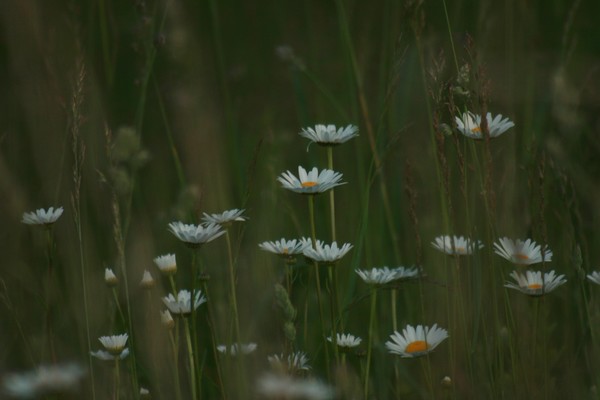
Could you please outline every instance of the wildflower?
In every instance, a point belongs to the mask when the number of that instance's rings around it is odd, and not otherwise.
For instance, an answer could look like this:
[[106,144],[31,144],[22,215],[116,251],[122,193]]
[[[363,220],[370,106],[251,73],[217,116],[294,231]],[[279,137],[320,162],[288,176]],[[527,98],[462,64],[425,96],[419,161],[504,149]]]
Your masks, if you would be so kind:
[[17,398],[38,398],[62,394],[76,390],[79,383],[85,375],[85,371],[80,365],[73,363],[41,366],[33,370],[23,373],[13,373],[5,376],[3,382],[4,389],[9,396]]
[[174,327],[175,323],[169,310],[167,309],[163,311],[161,311],[161,322],[167,329],[171,329]]
[[379,268],[374,268],[370,270],[354,270],[366,284],[377,285],[383,285],[396,280],[413,278],[417,276],[419,272],[416,268],[406,269],[402,267],[391,269],[386,266]]
[[[163,302],[167,307],[172,314],[186,315],[191,313],[191,293],[186,290],[180,290],[177,296],[176,300],[172,293],[163,298]],[[207,302],[207,298],[202,295],[201,291],[196,291],[194,301],[194,310],[198,308],[202,304]]]
[[233,210],[228,210],[220,214],[211,214],[203,213],[204,217],[202,219],[204,223],[213,223],[221,225],[228,225],[235,221],[244,221],[248,219],[242,215],[245,211],[244,209],[238,210],[240,209],[231,209]]
[[466,238],[462,236],[452,236],[445,235],[436,237],[434,242],[431,242],[432,246],[443,253],[450,255],[470,255],[477,249],[484,247],[481,241],[476,240],[474,241],[469,238]]
[[150,398],[150,392],[147,388],[141,387],[140,388],[140,397],[143,398]]
[[345,182],[341,182],[342,174],[328,169],[326,169],[319,171],[315,166],[311,171],[307,172],[303,167],[299,166],[298,169],[298,178],[289,171],[284,172],[276,179],[281,183],[283,188],[302,194],[310,194],[312,195],[324,192],[334,187],[347,183]]
[[316,241],[316,248],[308,247],[304,247],[303,252],[304,256],[314,261],[321,263],[330,264],[340,260],[343,256],[347,254],[350,249],[354,246],[348,243],[343,244],[340,249],[335,241],[330,245],[326,245],[320,241]]
[[448,376],[446,376],[441,380],[440,384],[445,388],[451,388],[452,386],[452,379]]
[[56,222],[63,212],[63,207],[59,207],[55,209],[51,207],[47,210],[41,208],[35,211],[31,212],[27,212],[23,213],[22,219],[22,223],[29,225],[43,225],[47,227],[51,226],[55,222]]
[[257,343],[251,343],[243,344],[233,343],[229,348],[225,345],[218,345],[217,350],[221,353],[226,354],[230,354],[233,356],[240,354],[246,355],[251,353],[255,351],[257,347]]
[[[360,337],[356,337],[350,334],[343,334],[337,333],[336,336],[336,342],[337,346],[345,348],[351,348],[356,347],[360,344],[362,340]],[[333,342],[333,338],[331,337],[326,338],[329,342]]]
[[587,278],[594,283],[600,285],[600,272],[596,271],[593,271],[591,274],[587,275]]
[[335,391],[331,386],[314,379],[303,379],[295,378],[287,375],[267,373],[261,376],[257,383],[257,391],[261,398],[269,399],[312,400],[326,400],[335,398]]
[[358,127],[353,125],[348,125],[345,127],[336,128],[336,125],[328,125],[318,124],[314,127],[303,128],[299,134],[304,137],[307,138],[313,142],[323,146],[335,146],[344,143],[354,137],[358,136]]
[[211,223],[204,225],[185,224],[181,222],[177,221],[169,223],[169,231],[175,235],[180,240],[190,247],[196,248],[217,238],[226,233],[219,224]]
[[[463,113],[461,117],[455,117],[458,130],[465,136],[473,139],[480,140],[484,138],[481,126],[481,116],[470,112]],[[514,126],[514,123],[507,118],[503,119],[501,114],[496,115],[493,119],[491,113],[486,113],[487,126],[490,138],[494,138],[499,136],[510,128]]]
[[307,245],[310,246],[310,243],[307,244],[301,240],[294,239],[288,240],[283,238],[276,241],[266,241],[258,245],[263,250],[276,254],[283,257],[288,258],[293,257],[298,254],[302,254],[303,250]]
[[118,280],[112,269],[108,268],[105,268],[105,274],[104,276],[105,282],[109,287],[113,287],[117,285],[118,284]]
[[556,276],[555,271],[551,271],[548,273],[544,273],[543,280],[541,271],[526,271],[524,274],[514,271],[509,275],[516,281],[517,285],[511,282],[507,282],[504,286],[508,288],[515,289],[529,296],[541,296],[552,291],[567,281],[563,275]]
[[154,262],[161,272],[166,275],[174,275],[177,270],[176,258],[175,254],[167,254],[154,258]]
[[304,352],[299,351],[290,354],[286,356],[283,354],[275,354],[268,357],[269,364],[275,369],[281,371],[292,373],[303,371],[307,371],[312,368],[308,365],[308,358]]
[[151,274],[148,270],[144,270],[143,276],[141,281],[140,282],[140,286],[145,289],[149,289],[155,286],[155,282]]
[[416,267],[414,266],[410,268],[402,267],[404,266],[400,266],[392,270],[396,273],[396,279],[394,280],[407,280],[411,279],[418,278],[422,271],[421,267]]
[[402,334],[396,331],[389,337],[393,340],[385,343],[386,347],[390,353],[399,355],[404,358],[411,358],[424,355],[432,351],[444,340],[448,337],[448,333],[445,329],[439,328],[435,324],[430,328],[426,326],[418,325],[415,329],[412,325],[407,325]]
[[129,335],[125,333],[125,334],[109,336],[103,336],[98,339],[102,344],[105,350],[99,350],[95,352],[91,352],[91,355],[95,357],[103,360],[107,360],[124,359],[129,353],[129,349],[125,347]]
[[554,253],[545,247],[543,248],[530,239],[523,241],[519,239],[514,241],[505,237],[499,239],[499,243],[494,243],[495,253],[515,264],[522,265],[529,265],[544,262],[550,262]]

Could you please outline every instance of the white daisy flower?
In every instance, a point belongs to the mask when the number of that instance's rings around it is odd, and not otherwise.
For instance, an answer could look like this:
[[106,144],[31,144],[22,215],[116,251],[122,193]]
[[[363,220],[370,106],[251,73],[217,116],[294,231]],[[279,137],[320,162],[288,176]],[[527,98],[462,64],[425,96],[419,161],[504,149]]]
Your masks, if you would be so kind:
[[[484,138],[481,126],[481,116],[470,112],[463,113],[461,117],[455,117],[458,130],[465,136],[473,139],[480,140]],[[486,115],[488,130],[490,138],[494,138],[499,136],[510,128],[514,126],[514,123],[507,118],[503,119],[501,113],[492,119],[492,114],[488,112]]]
[[[180,290],[177,296],[177,300],[171,293],[167,296],[162,299],[164,303],[172,314],[186,315],[191,313],[191,293],[187,290]],[[195,292],[194,306],[194,310],[198,308],[202,304],[207,302],[206,297],[199,291]]]
[[150,288],[154,287],[155,283],[154,279],[151,274],[148,270],[144,270],[143,276],[140,282],[140,286],[145,289],[150,289]]
[[90,353],[92,356],[104,361],[111,361],[117,359],[122,360],[126,358],[129,354],[129,348],[125,348],[120,354],[116,355],[114,355],[107,351],[103,350],[91,351]]
[[591,272],[593,273],[587,275],[587,278],[592,282],[596,284],[600,285],[600,272],[596,271]]
[[567,282],[567,281],[563,275],[556,276],[555,271],[544,273],[543,280],[541,271],[528,271],[523,274],[516,271],[513,271],[510,275],[517,283],[507,282],[504,286],[508,288],[515,289],[529,296],[541,296],[552,291],[563,284]]
[[118,283],[118,279],[111,268],[105,268],[105,274],[104,276],[105,282],[109,287],[113,287],[117,285]]
[[314,127],[303,128],[299,134],[304,137],[322,146],[332,146],[344,143],[354,137],[358,136],[358,127],[354,125],[348,125],[345,127],[336,128],[336,125],[328,125],[318,124]]
[[448,333],[445,329],[439,328],[436,323],[430,328],[426,326],[419,325],[415,328],[408,324],[401,335],[397,330],[390,337],[393,341],[388,341],[384,344],[390,353],[399,355],[404,358],[410,358],[424,355],[432,351],[444,340],[448,337]]
[[273,368],[280,371],[285,371],[291,373],[302,371],[307,371],[311,369],[310,365],[308,365],[308,358],[304,352],[299,351],[290,354],[286,356],[283,354],[277,354],[271,355],[267,357],[270,365]]
[[422,268],[414,266],[409,268],[403,267],[404,266],[400,266],[392,270],[396,273],[396,279],[394,280],[406,280],[418,278],[422,272]]
[[226,354],[230,354],[233,356],[240,354],[246,355],[251,353],[255,351],[257,347],[257,343],[251,343],[243,344],[239,345],[238,343],[233,343],[229,349],[227,345],[218,345],[217,350],[221,353]]
[[211,214],[203,213],[204,217],[202,219],[204,223],[213,223],[223,225],[227,225],[235,221],[245,221],[248,219],[242,215],[245,210],[243,209],[233,209],[231,210],[227,210],[220,214]]
[[338,261],[352,249],[353,245],[348,243],[343,244],[340,249],[335,241],[330,245],[323,244],[321,241],[317,241],[315,248],[309,247],[308,246],[303,249],[304,256],[316,262],[329,264]]
[[140,397],[143,398],[150,398],[150,392],[147,388],[141,387],[140,388]]
[[76,390],[85,374],[85,369],[74,363],[69,364],[41,366],[28,372],[7,374],[3,380],[4,391],[11,397],[24,399],[39,398],[71,392]]
[[320,173],[315,166],[311,171],[307,172],[303,167],[299,166],[298,169],[298,177],[295,176],[289,171],[284,172],[276,179],[281,183],[283,188],[302,194],[310,194],[312,195],[324,192],[332,188],[347,183],[342,181],[342,174],[328,169],[323,169]]
[[23,213],[22,218],[22,223],[29,225],[42,225],[49,226],[56,222],[63,212],[63,207],[59,207],[55,209],[54,207],[51,207],[47,210],[41,208],[35,211],[31,212],[27,212]]
[[530,239],[523,241],[519,239],[514,241],[505,237],[499,239],[499,243],[494,243],[495,253],[515,264],[522,265],[529,265],[539,263],[543,261],[550,262],[553,254],[551,250],[547,249],[545,245],[543,250],[540,245]]
[[119,334],[121,335],[103,336],[98,339],[102,344],[105,350],[99,350],[95,352],[91,352],[91,355],[98,358],[103,360],[107,360],[124,359],[129,353],[129,349],[125,347],[128,338],[128,334]]
[[[307,245],[306,243],[301,240],[295,239],[287,240],[283,238],[276,241],[266,241],[258,245],[261,249],[284,257],[292,257],[299,254],[302,254],[303,250]],[[310,242],[308,245],[310,246]]]
[[[343,334],[337,333],[336,336],[336,342],[337,346],[345,348],[351,348],[359,346],[362,340],[361,338],[356,336],[356,337],[350,334]],[[331,336],[326,339],[330,342],[333,342],[333,338]]]
[[384,285],[388,283],[397,279],[397,272],[386,267],[380,268],[373,268],[370,270],[361,270],[357,269],[355,271],[361,278],[366,284],[373,285]]
[[154,258],[154,262],[161,272],[166,275],[171,275],[175,274],[177,270],[176,255],[174,254],[167,254]]
[[474,241],[469,238],[466,238],[462,236],[454,236],[442,235],[444,236],[439,236],[431,243],[433,247],[442,252],[449,255],[470,255],[476,250],[484,247],[480,240],[476,240]]
[[335,398],[335,390],[331,386],[314,379],[301,379],[283,374],[273,374],[269,373],[261,376],[257,382],[257,393],[261,398],[269,399],[310,400],[330,400]]
[[160,312],[161,316],[161,322],[167,329],[171,329],[175,326],[175,322],[169,310],[167,309],[165,310]]
[[215,239],[226,233],[219,224],[212,223],[204,225],[202,224],[197,225],[193,224],[185,224],[179,221],[169,223],[169,231],[175,235],[180,240],[190,247],[198,247]]

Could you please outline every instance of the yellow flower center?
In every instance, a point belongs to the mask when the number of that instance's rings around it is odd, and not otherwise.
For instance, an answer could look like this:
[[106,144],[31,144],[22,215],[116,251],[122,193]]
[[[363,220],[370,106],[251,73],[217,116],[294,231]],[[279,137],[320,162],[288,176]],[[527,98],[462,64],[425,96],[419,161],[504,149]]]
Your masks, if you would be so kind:
[[465,247],[455,247],[456,252],[465,252],[466,248],[465,250]]
[[282,254],[287,255],[289,252],[288,248],[283,248],[282,253]]
[[414,353],[423,352],[427,350],[428,349],[428,345],[426,341],[419,340],[417,341],[412,342],[406,347],[405,352],[408,353]]
[[301,185],[303,187],[313,187],[317,185],[317,182],[313,181],[305,181],[307,182],[302,182]]
[[529,257],[528,256],[524,254],[519,253],[514,255],[516,256],[515,257],[520,260],[529,260]]
[[473,133],[481,133],[481,129],[480,126],[477,126],[471,129],[472,134]]
[[535,283],[528,285],[528,288],[531,289],[541,289],[542,287],[542,285],[538,283]]

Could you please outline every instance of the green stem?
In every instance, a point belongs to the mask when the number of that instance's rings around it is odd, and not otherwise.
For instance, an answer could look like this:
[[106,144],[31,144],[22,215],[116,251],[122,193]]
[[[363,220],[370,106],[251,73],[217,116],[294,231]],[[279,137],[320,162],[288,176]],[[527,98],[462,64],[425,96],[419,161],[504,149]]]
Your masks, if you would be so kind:
[[115,355],[115,375],[114,382],[115,380],[114,394],[115,400],[119,400],[120,394],[120,389],[119,391],[120,383],[120,374],[119,361],[119,357]]
[[198,400],[196,389],[195,357],[193,346],[190,329],[190,325],[186,316],[182,319],[184,319],[186,340],[188,351],[188,357],[190,372],[190,386],[192,394],[192,400]]
[[48,264],[47,273],[46,302],[46,326],[48,345],[49,345],[51,361],[55,364],[56,358],[54,342],[54,337],[52,315],[52,307],[53,279],[53,240],[52,229],[50,227],[46,229],[47,241],[47,260]]
[[229,266],[230,283],[230,287],[231,291],[230,294],[231,298],[234,324],[236,338],[236,342],[241,345],[241,339],[239,323],[239,317],[237,304],[236,287],[236,281],[232,251],[229,230],[226,230],[225,236],[227,245]]
[[342,321],[338,313],[339,308],[337,298],[338,300],[336,278],[335,270],[333,265],[329,265],[328,269],[330,285],[330,305],[332,332],[331,341],[333,345],[335,359],[338,364],[340,362],[338,349],[337,342],[337,320]]
[[367,348],[367,352],[366,369],[364,381],[364,398],[368,400],[369,387],[370,367],[371,361],[373,333],[375,322],[377,291],[376,287],[371,287],[371,298],[370,313],[369,328]]
[[112,292],[114,301],[118,311],[121,322],[125,327],[127,323],[127,322],[119,302],[116,287],[112,287]]
[[[334,190],[329,190],[330,210],[330,219],[331,231],[332,241],[336,241],[336,234],[335,211],[335,203]],[[327,146],[328,169],[333,170],[333,150],[332,146]]]
[[[169,332],[169,337],[173,353],[173,359],[174,363],[173,367],[174,381],[175,386],[176,398],[178,400],[182,400],[181,391],[179,373],[178,352],[179,354],[178,347],[178,340],[175,339],[171,330]],[[178,328],[179,322],[177,318],[176,322],[177,326],[176,330],[177,334],[179,330]]]

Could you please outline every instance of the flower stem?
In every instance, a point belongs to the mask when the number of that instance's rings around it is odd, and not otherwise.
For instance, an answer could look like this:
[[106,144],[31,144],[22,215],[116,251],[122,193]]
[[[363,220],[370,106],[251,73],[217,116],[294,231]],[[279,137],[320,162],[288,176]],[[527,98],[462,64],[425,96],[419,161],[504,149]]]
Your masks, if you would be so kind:
[[367,399],[368,398],[369,386],[370,364],[371,357],[372,351],[372,340],[375,320],[376,306],[377,291],[375,287],[373,287],[371,293],[371,298],[370,317],[368,338],[367,349],[367,356],[365,377],[364,386],[364,398]]
[[[174,367],[173,369],[176,398],[178,400],[182,399],[181,395],[181,391],[179,375],[178,360],[178,340],[175,340],[172,331],[169,331],[169,337],[173,353]],[[177,326],[176,331],[178,334],[179,328],[178,330],[179,322],[180,321],[176,321]]]
[[114,396],[115,400],[119,400],[119,395],[120,389],[119,391],[120,381],[120,373],[119,362],[119,358],[117,355],[115,358],[115,375],[114,379],[115,383],[114,390]]
[[47,338],[50,352],[50,356],[53,363],[56,363],[56,357],[54,343],[54,337],[52,315],[52,306],[53,301],[52,297],[53,289],[53,237],[51,228],[46,229],[47,237],[47,253],[48,269],[46,293],[46,322]]
[[229,230],[226,230],[225,236],[227,245],[229,264],[230,285],[231,293],[230,292],[231,297],[233,316],[236,339],[237,344],[241,344],[241,338],[239,324],[239,317],[237,305],[236,286],[236,280],[233,260]]
[[[335,203],[334,190],[329,190],[330,210],[330,215],[331,233],[332,241],[336,241],[336,235],[335,212]],[[333,151],[332,146],[327,146],[328,165],[328,169],[333,170]]]
[[184,317],[186,339],[188,350],[188,356],[190,371],[190,386],[193,400],[197,400],[196,385],[195,360],[195,356],[193,348],[193,345],[191,337],[190,326],[188,319]]

